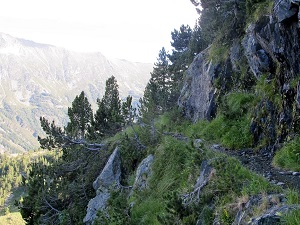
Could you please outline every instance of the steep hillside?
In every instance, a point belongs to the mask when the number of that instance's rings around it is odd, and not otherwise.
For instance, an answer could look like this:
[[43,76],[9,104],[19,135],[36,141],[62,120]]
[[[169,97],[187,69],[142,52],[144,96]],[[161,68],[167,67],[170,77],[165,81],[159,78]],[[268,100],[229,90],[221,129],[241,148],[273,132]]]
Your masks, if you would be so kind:
[[[97,117],[103,124],[114,115],[107,127],[116,132],[95,132],[93,123],[86,122],[82,125],[91,125],[92,136],[77,140],[85,130],[74,135],[45,121],[46,138],[40,140],[42,145],[62,154],[50,162],[35,164],[27,181],[28,194],[20,205],[22,217],[29,224],[74,224],[96,225],[116,224],[140,225],[159,224],[200,225],[205,224],[238,225],[242,224],[263,225],[277,224],[298,225],[300,220],[300,199],[299,195],[300,169],[300,76],[299,1],[283,0],[191,0],[201,13],[198,26],[193,30],[184,25],[172,33],[172,53],[168,55],[162,47],[141,101],[139,118],[134,120],[131,106],[126,106],[129,112],[120,116],[128,122],[121,125],[123,129],[118,129],[118,113],[99,113]],[[85,119],[86,110],[79,110],[78,117]],[[111,112],[120,112],[117,107]]]
[[41,132],[39,121],[39,116],[45,116],[50,119],[55,119],[59,124],[64,125],[66,117],[66,111],[72,100],[83,90],[89,98],[92,105],[95,105],[97,99],[103,96],[105,84],[105,80],[112,75],[115,76],[121,89],[119,89],[121,97],[126,97],[129,93],[136,101],[142,94],[145,86],[150,76],[150,72],[152,69],[152,64],[130,62],[125,60],[113,59],[108,59],[100,53],[78,53],[69,51],[65,49],[49,45],[36,43],[31,41],[15,38],[2,33],[0,36],[0,152],[6,151],[17,152],[39,147],[35,137]]
[[[179,105],[184,111],[186,117],[196,122],[202,119],[210,120],[223,114],[228,118],[240,120],[243,113],[249,110],[247,126],[253,137],[253,146],[275,146],[288,140],[299,132],[299,121],[300,109],[299,105],[300,87],[300,58],[299,5],[299,1],[265,0],[260,2],[252,1],[241,1],[238,6],[238,12],[232,22],[225,20],[224,25],[227,33],[219,33],[208,48],[195,57],[193,62],[187,71],[179,101]],[[226,19],[226,14],[221,10],[226,10],[228,6],[235,7],[232,1],[221,6],[219,13],[221,18]],[[240,102],[252,101],[252,104],[245,108],[240,108]],[[236,106],[235,112],[225,112],[230,104]],[[242,26],[243,30],[238,32],[237,28]],[[243,16],[247,11],[247,18]]]

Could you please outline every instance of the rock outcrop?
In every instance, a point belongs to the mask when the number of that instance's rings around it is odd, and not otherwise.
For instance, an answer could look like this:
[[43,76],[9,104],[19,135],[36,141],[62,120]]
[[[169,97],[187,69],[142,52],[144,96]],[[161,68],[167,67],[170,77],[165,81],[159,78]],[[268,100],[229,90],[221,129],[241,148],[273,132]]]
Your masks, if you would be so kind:
[[152,164],[154,160],[154,156],[151,154],[140,163],[138,167],[136,172],[136,176],[135,181],[133,186],[133,190],[140,190],[144,189],[148,187],[148,180],[152,173]]
[[121,161],[119,148],[116,148],[109,158],[104,168],[101,173],[93,183],[93,187],[98,195],[89,201],[87,209],[87,213],[83,221],[87,225],[92,225],[97,216],[97,211],[105,211],[105,208],[110,197],[110,190],[116,189],[119,187],[121,176]]
[[[281,217],[288,212],[300,208],[300,205],[287,205],[285,196],[281,194],[271,194],[273,195],[261,196],[263,195],[256,196],[252,196],[246,203],[242,203],[233,223],[233,225],[245,224],[254,225],[262,225],[281,224]],[[253,214],[256,210],[257,212],[259,208],[262,211],[257,215]]]
[[[264,93],[260,95],[260,99],[254,112],[251,129],[256,144],[263,140],[269,145],[273,145],[277,141],[282,142],[295,128],[300,130],[300,109],[299,104],[300,100],[299,87],[297,87],[297,82],[300,78],[300,35],[299,20],[300,16],[299,9],[300,2],[288,0],[274,0],[273,11],[268,15],[263,15],[255,23],[251,23],[246,29],[246,33],[231,41],[229,48],[230,49],[227,60],[216,63],[210,51],[210,47],[206,49],[197,55],[187,71],[180,97],[178,103],[182,109],[185,117],[196,123],[199,119],[212,119],[216,113],[216,108],[219,104],[219,96],[222,96],[234,89],[237,90],[245,89],[250,90],[252,85],[257,81],[264,82],[262,86],[266,86],[266,90],[259,90]],[[246,74],[247,78],[238,86],[234,82],[238,81]],[[240,75],[243,71],[244,75]]]
[[210,120],[214,116],[215,112],[215,89],[213,86],[213,81],[216,77],[216,73],[215,71],[217,66],[212,61],[208,59],[209,48],[208,48],[196,56],[194,60],[188,69],[186,73],[186,77],[184,83],[178,102],[179,105],[184,111],[185,116],[195,122],[201,119],[206,119]]
[[189,205],[193,202],[196,202],[200,200],[201,194],[202,189],[206,186],[213,176],[214,173],[215,175],[216,170],[212,167],[211,163],[213,160],[214,159],[210,160],[206,160],[201,163],[200,169],[200,173],[199,177],[198,177],[195,185],[193,191],[189,193],[182,196],[183,203],[185,206]]

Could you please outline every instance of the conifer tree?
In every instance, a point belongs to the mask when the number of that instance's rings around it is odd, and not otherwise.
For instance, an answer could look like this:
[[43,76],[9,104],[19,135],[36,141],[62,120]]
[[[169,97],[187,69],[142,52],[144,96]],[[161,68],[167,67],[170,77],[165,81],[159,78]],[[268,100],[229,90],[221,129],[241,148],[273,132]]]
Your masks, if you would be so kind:
[[131,126],[136,116],[136,108],[133,108],[132,103],[132,96],[128,95],[126,99],[122,104],[122,111],[123,121],[125,126],[127,125]]
[[72,103],[72,107],[68,107],[68,114],[70,121],[67,126],[66,128],[66,132],[68,136],[75,138],[81,138],[81,139],[85,137],[87,131],[91,125],[91,123],[93,115],[91,107],[91,105],[85,95],[84,91],[82,91],[80,95],[75,97],[74,101]]
[[162,48],[159,53],[159,58],[158,56],[157,61],[154,65],[153,72],[151,73],[151,77],[145,89],[143,98],[140,101],[140,110],[139,108],[140,113],[143,117],[148,116],[152,117],[162,113],[170,108],[169,102],[171,90],[170,91],[172,81],[169,72],[169,63],[165,49],[166,48]]
[[169,73],[171,74],[172,80],[172,97],[171,102],[175,103],[178,99],[181,86],[180,86],[183,80],[183,75],[186,70],[191,62],[193,60],[192,59],[189,55],[189,44],[192,37],[192,29],[188,26],[190,25],[182,25],[179,29],[179,30],[174,29],[174,31],[170,33],[172,37],[171,46],[173,47],[172,54],[169,54],[168,57],[171,63],[169,67]]
[[123,119],[121,113],[121,101],[119,97],[119,94],[117,81],[114,76],[111,76],[106,82],[105,94],[104,95],[102,99],[98,99],[98,110],[97,110],[95,115],[94,130],[99,133],[100,136],[108,135],[109,136],[113,135],[119,131],[121,130]]
[[156,87],[151,91],[156,91],[152,95],[154,103],[155,104],[160,108],[162,112],[166,111],[169,107],[170,91],[171,83],[172,81],[169,72],[169,61],[164,47],[160,50],[159,54],[159,58],[158,56],[157,61],[154,65],[153,71],[151,75],[150,83],[152,83],[149,87]]

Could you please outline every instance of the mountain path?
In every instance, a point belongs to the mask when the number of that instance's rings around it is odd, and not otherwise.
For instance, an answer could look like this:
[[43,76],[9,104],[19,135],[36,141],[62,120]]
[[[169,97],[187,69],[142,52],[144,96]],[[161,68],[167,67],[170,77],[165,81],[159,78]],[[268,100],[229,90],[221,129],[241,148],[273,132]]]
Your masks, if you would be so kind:
[[232,150],[221,147],[220,145],[215,144],[210,147],[214,151],[224,153],[229,156],[237,158],[244,166],[258,174],[261,175],[274,184],[286,188],[297,189],[300,193],[300,172],[289,171],[285,171],[277,168],[272,165],[272,160],[274,155],[272,152],[265,150],[255,151],[252,149]]
[[[256,151],[252,149],[231,150],[225,148],[217,144],[213,144],[208,147],[213,151],[223,153],[227,155],[235,158],[239,160],[242,164],[244,166],[254,172],[266,178],[269,182],[284,188],[288,188],[295,189],[300,193],[300,172],[289,171],[285,171],[278,168],[275,168],[272,164],[272,160],[275,154],[269,151],[271,150],[264,150]],[[184,135],[176,133],[165,133],[165,135],[170,135],[179,140],[184,141],[188,143],[190,140],[190,138],[184,136]],[[199,139],[201,143],[204,140]],[[198,139],[194,140],[194,142]]]

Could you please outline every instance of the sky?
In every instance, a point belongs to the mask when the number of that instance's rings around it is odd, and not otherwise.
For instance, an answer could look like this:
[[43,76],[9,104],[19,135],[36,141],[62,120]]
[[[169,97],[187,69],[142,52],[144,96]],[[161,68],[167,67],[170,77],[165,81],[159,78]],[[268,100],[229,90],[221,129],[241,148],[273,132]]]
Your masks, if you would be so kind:
[[100,52],[106,56],[112,58],[124,59],[137,62],[146,62],[155,63],[160,49],[164,47],[170,51],[171,31],[178,28],[183,24],[187,24],[193,27],[198,16],[193,4],[188,0],[128,0],[124,1],[114,0],[12,0],[1,1],[0,14],[0,32],[6,33],[16,37],[32,40],[36,42],[55,45],[61,47],[80,52]]

